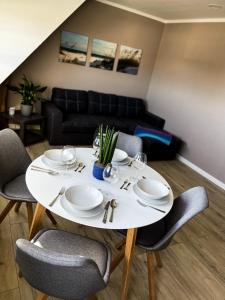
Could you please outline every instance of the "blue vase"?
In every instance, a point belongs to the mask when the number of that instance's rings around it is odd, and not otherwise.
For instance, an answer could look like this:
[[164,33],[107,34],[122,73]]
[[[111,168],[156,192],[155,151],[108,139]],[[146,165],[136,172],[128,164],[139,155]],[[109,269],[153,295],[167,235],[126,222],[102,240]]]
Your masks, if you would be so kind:
[[97,162],[95,162],[93,166],[93,175],[96,179],[100,180],[104,180],[103,175],[103,173],[105,166],[100,164]]

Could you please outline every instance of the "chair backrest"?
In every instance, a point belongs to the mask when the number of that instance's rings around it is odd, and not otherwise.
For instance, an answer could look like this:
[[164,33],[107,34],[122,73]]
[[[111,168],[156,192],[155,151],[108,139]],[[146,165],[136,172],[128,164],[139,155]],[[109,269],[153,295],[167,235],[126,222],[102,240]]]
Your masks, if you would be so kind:
[[141,138],[136,136],[131,135],[121,132],[119,132],[119,134],[116,148],[126,151],[129,156],[134,157],[137,153],[138,152],[142,152],[143,147],[143,143]]
[[25,173],[27,168],[31,161],[31,160],[19,137],[13,130],[9,129],[5,129],[0,132],[0,193],[4,185],[9,182],[16,177],[20,175]]
[[71,255],[65,254],[42,248],[29,241],[20,238],[16,243],[16,260],[23,275],[23,276],[31,286],[48,295],[63,299],[83,299],[90,295],[94,294],[100,290],[105,288],[106,284],[102,278],[99,270],[96,264],[93,260],[77,255]]
[[206,191],[204,187],[198,186],[200,187],[194,187],[183,193],[178,197],[174,201],[173,207],[169,213],[165,218],[166,234],[153,246],[154,250],[159,250],[165,248],[170,242],[172,238],[179,229],[184,225],[191,219],[198,214],[208,207],[209,203]]

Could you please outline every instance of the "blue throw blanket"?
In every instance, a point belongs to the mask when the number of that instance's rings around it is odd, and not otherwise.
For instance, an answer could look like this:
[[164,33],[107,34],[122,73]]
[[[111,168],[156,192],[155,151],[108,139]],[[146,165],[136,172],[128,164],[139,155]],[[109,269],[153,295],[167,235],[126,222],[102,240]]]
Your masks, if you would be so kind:
[[134,134],[135,136],[144,137],[155,139],[167,145],[170,145],[173,136],[169,133],[167,132],[154,129],[152,129],[140,126],[137,126],[135,129]]

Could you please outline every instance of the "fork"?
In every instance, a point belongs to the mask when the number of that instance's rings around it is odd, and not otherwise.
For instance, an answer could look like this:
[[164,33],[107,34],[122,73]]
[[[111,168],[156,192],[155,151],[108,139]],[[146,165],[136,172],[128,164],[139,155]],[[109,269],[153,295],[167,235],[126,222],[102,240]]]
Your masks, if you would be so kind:
[[62,187],[56,196],[49,204],[49,206],[53,206],[54,202],[55,203],[58,198],[58,197],[63,195],[65,191],[65,187]]
[[31,170],[45,173],[52,175],[58,175],[59,173],[59,172],[48,169],[46,169],[34,166],[31,166]]
[[133,160],[131,159],[128,165],[130,168],[132,166]]
[[129,183],[125,186],[127,187],[124,187],[124,190],[128,191],[128,188],[131,184],[131,182],[127,182]]

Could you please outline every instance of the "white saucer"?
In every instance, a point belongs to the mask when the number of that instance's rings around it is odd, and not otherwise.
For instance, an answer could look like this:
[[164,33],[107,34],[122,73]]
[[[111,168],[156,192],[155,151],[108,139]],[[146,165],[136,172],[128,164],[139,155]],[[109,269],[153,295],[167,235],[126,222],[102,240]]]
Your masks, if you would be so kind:
[[51,163],[50,162],[45,156],[42,156],[42,162],[47,166],[57,170],[69,170],[75,168],[76,164],[76,159],[73,163],[66,165],[68,164],[62,165],[55,165]]
[[94,217],[104,212],[104,209],[105,203],[103,200],[103,203],[97,207],[91,210],[82,211],[80,210],[75,209],[74,207],[72,210],[70,204],[69,206],[66,200],[63,195],[63,197],[60,198],[60,203],[63,209],[71,215],[75,217],[88,218]]
[[168,203],[169,202],[169,198],[168,196],[160,199],[154,199],[156,200],[151,199],[145,200],[147,199],[143,199],[141,194],[139,193],[138,192],[137,187],[136,189],[136,185],[134,185],[133,188],[134,193],[138,196],[140,202],[141,202],[146,205],[152,204],[153,205],[164,205]]

